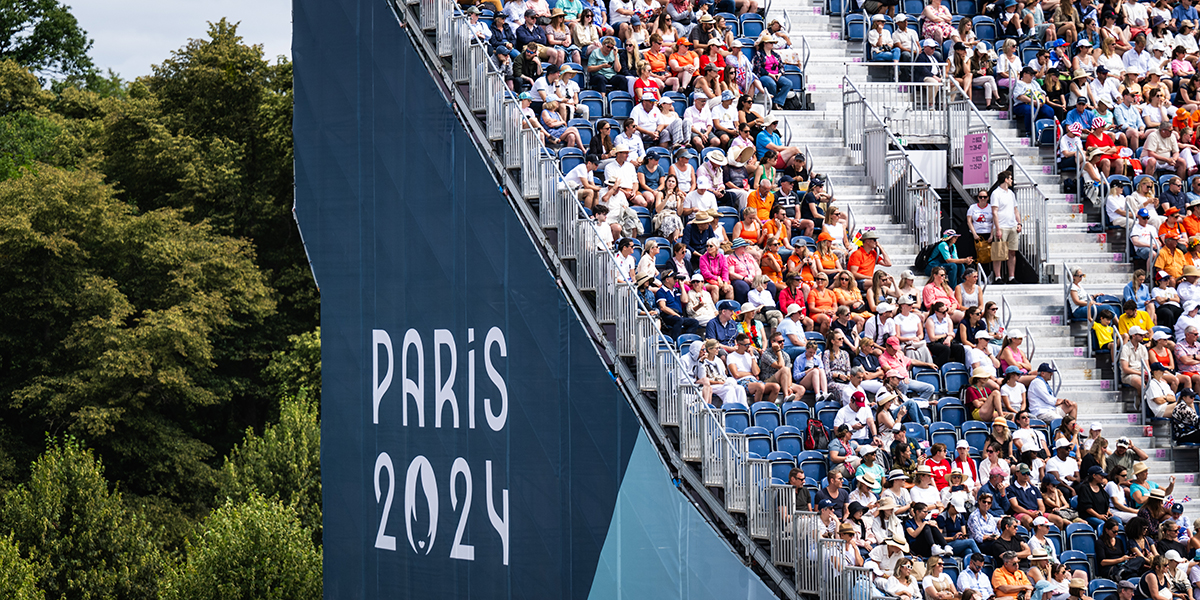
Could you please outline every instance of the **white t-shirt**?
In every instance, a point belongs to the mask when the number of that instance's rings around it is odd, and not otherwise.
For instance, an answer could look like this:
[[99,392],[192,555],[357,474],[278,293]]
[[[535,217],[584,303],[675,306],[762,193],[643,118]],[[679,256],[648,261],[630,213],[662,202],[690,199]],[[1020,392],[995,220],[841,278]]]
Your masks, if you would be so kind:
[[775,303],[774,299],[771,295],[769,290],[764,288],[762,291],[751,289],[748,294],[748,301],[758,307],[774,307]]
[[1022,397],[1026,392],[1026,386],[1018,381],[1014,381],[1014,385],[1001,385],[1000,391],[1008,400],[1011,406],[1019,410],[1022,405]]
[[842,425],[846,425],[852,429],[855,423],[861,423],[865,427],[852,431],[852,439],[857,440],[870,440],[870,428],[866,426],[873,414],[869,407],[865,406],[857,410],[848,405],[839,409],[835,417],[834,429]]
[[[1126,197],[1120,194],[1110,194],[1106,196],[1105,207],[1108,217],[1111,222],[1120,222],[1120,220],[1125,218],[1115,211],[1122,210],[1128,213]],[[1117,189],[1115,186],[1113,189]]]
[[711,126],[712,120],[711,113],[707,107],[698,110],[694,105],[685,110],[683,118],[691,131],[695,132],[707,130]]
[[637,189],[638,185],[638,180],[636,172],[636,168],[631,161],[627,160],[623,165],[619,164],[615,161],[608,164],[605,168],[605,181],[615,180],[620,188],[625,189]]
[[592,176],[591,171],[588,170],[586,162],[578,165],[571,170],[564,176],[564,180],[569,187],[576,188],[582,187],[583,180],[590,180]]
[[927,488],[923,488],[915,486],[909,490],[913,503],[920,502],[930,506],[940,503],[941,499],[940,493],[935,484],[931,485]]
[[1016,443],[1020,441],[1021,452],[1040,449],[1045,446],[1045,439],[1039,431],[1028,428],[1020,428],[1011,433],[1014,441],[1014,453],[1017,453]]
[[1002,230],[1007,229],[1015,229],[1017,225],[1016,212],[1016,199],[1013,191],[998,187],[991,194],[992,203],[996,209],[996,221],[995,225]]
[[921,329],[921,319],[914,311],[906,315],[898,314],[891,319],[895,324],[897,335],[903,337],[910,337],[917,336]]
[[1105,491],[1110,497],[1110,508],[1115,509],[1116,505],[1112,501],[1113,498],[1121,497],[1122,501],[1122,504],[1127,504],[1125,500],[1125,492],[1116,482],[1110,481],[1103,487]]
[[1065,480],[1066,477],[1075,476],[1078,472],[1078,464],[1075,459],[1069,456],[1064,460],[1060,460],[1057,455],[1050,457],[1046,462],[1046,466],[1047,472],[1054,472],[1058,473],[1060,480]]
[[730,352],[727,356],[727,363],[731,368],[730,373],[733,373],[732,367],[736,367],[737,371],[745,376],[745,374],[751,374],[755,358],[750,352],[741,353],[735,352]]
[[698,189],[691,192],[686,195],[681,208],[694,209],[697,211],[717,210],[717,203],[714,195],[708,191],[702,192]]
[[652,107],[651,111],[646,111],[640,103],[631,110],[630,116],[637,127],[647,129],[654,131],[657,129],[661,117],[661,113],[657,107]]
[[723,126],[729,129],[736,129],[738,118],[738,113],[734,104],[731,103],[728,109],[721,104],[717,104],[709,109],[712,120],[719,122]]
[[978,367],[986,368],[991,374],[995,378],[996,372],[990,357],[990,345],[988,345],[986,350],[982,350],[972,347],[965,347],[966,358],[968,362],[969,370],[973,370]]
[[551,100],[560,100],[564,99],[559,92],[558,87],[558,82],[550,83],[545,76],[537,79],[533,84],[532,89],[535,94],[535,98],[548,101]]
[[1157,236],[1157,228],[1148,223],[1146,225],[1136,224],[1132,227],[1130,234],[1130,239],[1139,238],[1143,238],[1138,241],[1149,242],[1153,247],[1153,241]]
[[970,206],[967,211],[968,220],[974,224],[975,232],[981,237],[985,237],[991,233],[993,225],[992,209],[990,204],[985,208],[980,208],[976,202]]

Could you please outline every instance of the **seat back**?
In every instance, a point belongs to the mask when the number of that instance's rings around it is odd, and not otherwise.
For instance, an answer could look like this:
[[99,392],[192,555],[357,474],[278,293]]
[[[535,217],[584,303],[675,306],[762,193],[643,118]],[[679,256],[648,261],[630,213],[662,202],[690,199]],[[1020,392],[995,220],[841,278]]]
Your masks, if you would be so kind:
[[784,408],[784,421],[786,425],[795,427],[801,431],[806,431],[810,413],[807,409],[801,410],[794,408]]
[[940,373],[935,370],[922,367],[914,367],[913,370],[912,378],[933,386],[936,391],[942,389]]
[[862,15],[857,14],[846,15],[844,23],[845,38],[847,42],[853,43],[857,42],[860,43],[865,39],[866,31],[865,23]]
[[766,428],[752,426],[747,428],[743,433],[747,439],[748,451],[761,456],[766,456],[774,450],[771,436]]
[[677,115],[682,116],[688,107],[688,100],[686,96],[678,92],[667,91],[663,93],[663,96],[672,100],[673,106]]
[[937,421],[929,425],[928,430],[931,444],[936,443],[941,443],[945,445],[949,456],[953,457],[958,438],[955,426],[950,423],[943,421]]
[[579,97],[581,103],[589,108],[589,117],[593,122],[599,119],[606,115],[606,104],[603,95],[599,92],[592,90],[580,90]]
[[577,166],[583,163],[584,159],[584,155],[582,151],[577,148],[567,147],[559,150],[557,154],[560,162],[560,168],[564,174],[569,172]]
[[910,14],[920,14],[924,9],[924,2],[921,0],[904,0],[903,4],[904,10],[903,12]]
[[987,425],[979,421],[967,421],[961,426],[962,436],[966,440],[973,450],[982,453],[989,435],[989,430]]
[[806,478],[811,478],[815,481],[821,481],[827,476],[828,467],[826,459],[820,452],[809,450],[800,453],[798,457],[800,466],[804,473]]
[[972,22],[976,35],[977,39],[991,42],[997,40],[997,31],[995,23],[992,18],[985,16],[976,16],[972,18]]
[[949,362],[941,367],[941,374],[946,395],[957,396],[968,384],[968,380],[969,372],[965,364],[958,362]]
[[1090,580],[1092,569],[1091,560],[1083,552],[1075,550],[1066,550],[1060,554],[1059,558],[1060,562],[1071,570],[1083,570],[1087,575]]
[[973,17],[977,15],[977,8],[974,0],[955,0],[955,14],[967,17]]
[[938,419],[952,425],[956,428],[960,428],[966,420],[967,414],[966,407],[956,398],[946,397],[939,400],[937,404]]
[[1082,552],[1090,558],[1095,555],[1096,536],[1095,532],[1089,524],[1085,523],[1072,523],[1067,526],[1066,532],[1067,540],[1067,547],[1071,550]]
[[827,401],[822,401],[817,404],[817,416],[824,426],[832,440],[834,428],[834,424],[837,412],[840,408],[840,404],[835,402]]
[[927,440],[927,434],[924,426],[916,423],[908,422],[903,424],[907,436],[910,441],[917,443]]
[[740,16],[740,31],[742,37],[755,38],[759,37],[765,28],[764,20],[762,16],[752,13],[747,13]]
[[770,468],[771,476],[787,481],[792,468],[796,468],[797,464],[794,456],[786,452],[774,451],[767,454],[767,459],[770,463]]
[[727,403],[722,406],[725,416],[725,426],[728,428],[740,433],[750,426],[750,415],[746,406],[739,403]]
[[618,120],[622,120],[630,115],[634,105],[633,98],[628,92],[620,91],[613,91],[608,94],[607,100],[610,116]]
[[590,143],[590,141],[594,134],[594,130],[590,121],[583,119],[576,118],[569,121],[568,126],[576,128],[580,136],[582,145],[586,148]]
[[826,339],[820,332],[806,332],[805,335],[806,340],[812,340],[817,342],[818,346],[818,352],[823,353],[826,349]]
[[751,405],[751,412],[754,426],[762,427],[769,431],[773,431],[782,424],[782,420],[779,408],[774,404],[770,402],[758,402]]
[[783,425],[776,428],[774,432],[775,447],[777,451],[787,452],[795,456],[799,456],[804,451],[803,446],[802,431],[795,427],[786,425]]

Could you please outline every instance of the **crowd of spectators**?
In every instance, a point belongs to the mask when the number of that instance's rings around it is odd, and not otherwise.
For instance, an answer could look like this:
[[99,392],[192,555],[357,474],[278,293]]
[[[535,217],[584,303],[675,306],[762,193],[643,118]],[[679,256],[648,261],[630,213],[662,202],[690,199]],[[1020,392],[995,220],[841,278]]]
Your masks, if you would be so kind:
[[[1119,583],[1120,598],[1190,598],[1200,590],[1200,540],[1172,495],[1175,479],[1163,488],[1148,478],[1147,453],[1123,436],[1111,448],[1100,423],[1093,423],[1086,433],[1068,416],[1051,436],[1029,429],[1030,412],[1020,411],[1015,432],[1003,417],[998,417],[982,458],[974,460],[967,440],[959,440],[952,458],[943,444],[919,444],[907,438],[903,426],[861,437],[855,423],[839,424],[828,451],[833,466],[816,490],[799,467],[789,473],[796,510],[817,512],[819,537],[845,542],[833,558],[836,567],[855,566],[872,568],[879,592],[903,598],[1023,598],[1030,600],[1082,597],[1093,577]],[[1062,533],[1081,523],[1094,544],[1086,566],[1059,550],[1069,548]],[[945,565],[952,564],[957,577],[945,576]]]

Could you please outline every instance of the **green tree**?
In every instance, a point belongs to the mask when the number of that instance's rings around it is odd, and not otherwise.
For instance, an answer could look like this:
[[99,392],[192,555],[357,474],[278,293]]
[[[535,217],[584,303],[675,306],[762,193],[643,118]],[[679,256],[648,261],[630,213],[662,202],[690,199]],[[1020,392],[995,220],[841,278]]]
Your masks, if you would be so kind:
[[0,537],[0,597],[12,600],[41,600],[45,597],[43,593],[37,586],[41,566],[21,557],[17,544],[11,537]]
[[321,351],[320,326],[313,331],[288,337],[288,349],[273,352],[271,360],[263,372],[264,380],[275,386],[279,398],[295,397],[304,391],[319,404],[321,387]]
[[315,537],[319,541],[321,527],[320,430],[317,403],[307,397],[306,391],[302,388],[297,396],[284,399],[281,404],[279,422],[266,427],[261,437],[255,435],[253,430],[247,430],[244,442],[230,453],[220,474],[220,490],[227,498],[239,501],[246,501],[255,494],[277,499],[294,510],[305,528],[314,532]]
[[[28,555],[29,560],[46,565],[38,574],[40,587],[53,597],[66,599],[155,598],[162,561],[154,544],[148,542],[151,538],[149,528],[124,506],[121,494],[109,489],[99,461],[76,441],[69,438],[61,442],[51,440],[49,449],[34,463],[30,481],[5,494],[0,512],[0,525]],[[0,552],[0,565],[16,564]]]
[[253,494],[243,504],[228,502],[205,520],[202,534],[188,549],[185,563],[169,570],[161,580],[161,597],[165,600],[317,599],[322,596],[322,555],[310,540],[310,532],[302,526],[292,508]]
[[45,79],[77,78],[85,79],[94,75],[94,66],[88,54],[92,46],[92,42],[81,28],[67,6],[55,0],[0,0],[0,59],[10,59],[30,69]]
[[187,224],[176,211],[165,209],[138,214],[91,170],[67,171],[42,165],[0,184],[0,318],[7,324],[0,333],[0,396],[10,403],[4,417],[12,436],[24,436],[23,446],[36,449],[41,431],[71,433],[99,450],[116,477],[140,495],[157,494],[182,500],[205,501],[211,497],[212,468],[205,462],[215,454],[208,440],[225,433],[222,407],[254,384],[237,373],[257,357],[245,355],[236,339],[273,312],[273,302],[247,242],[216,235],[206,224]]
[[16,176],[20,168],[28,165],[35,161],[46,161],[51,154],[55,140],[61,132],[60,128],[50,120],[39,118],[27,111],[22,111],[0,116],[0,181]]

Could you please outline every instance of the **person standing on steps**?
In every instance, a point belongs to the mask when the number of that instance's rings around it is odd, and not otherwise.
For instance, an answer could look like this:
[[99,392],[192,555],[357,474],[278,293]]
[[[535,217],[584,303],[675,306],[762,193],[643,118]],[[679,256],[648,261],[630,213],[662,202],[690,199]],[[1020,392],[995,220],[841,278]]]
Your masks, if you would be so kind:
[[1018,208],[1015,194],[1012,190],[1013,182],[1013,175],[1011,171],[1005,171],[1000,174],[997,184],[991,192],[993,222],[998,234],[992,245],[994,283],[1001,283],[1000,266],[1007,255],[1008,275],[1007,284],[1017,284],[1015,275],[1017,248],[1022,227],[1020,213]]

